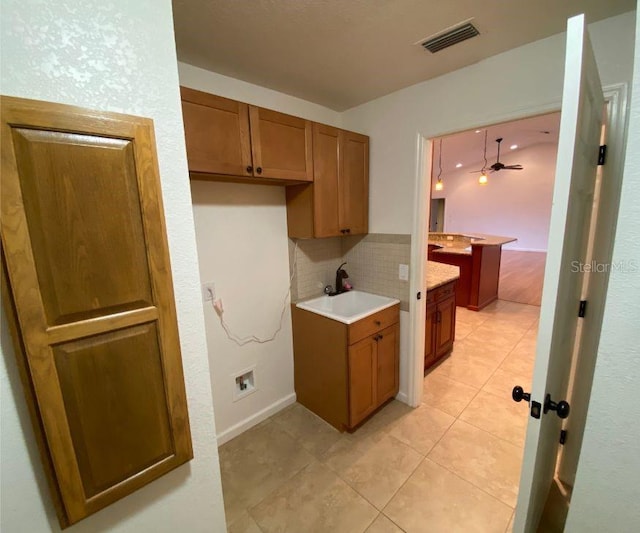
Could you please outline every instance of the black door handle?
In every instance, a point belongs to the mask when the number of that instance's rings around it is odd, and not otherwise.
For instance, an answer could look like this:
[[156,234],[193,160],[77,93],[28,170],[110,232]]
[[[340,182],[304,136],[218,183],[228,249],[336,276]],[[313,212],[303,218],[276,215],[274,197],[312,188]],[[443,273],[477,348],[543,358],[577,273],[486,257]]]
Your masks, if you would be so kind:
[[248,173],[252,173],[253,169],[253,167],[251,166],[247,166],[246,168],[246,172]]
[[520,386],[516,386],[513,388],[512,395],[512,399],[517,402],[519,402],[523,400],[523,399],[528,402],[530,401],[530,393],[524,392],[523,388]]
[[544,415],[549,411],[556,411],[557,416],[562,419],[566,419],[569,415],[570,411],[570,406],[567,401],[552,402],[550,394],[546,394],[545,401],[543,408]]
[[257,167],[256,170],[257,173],[260,174],[261,174],[263,169],[261,167]]

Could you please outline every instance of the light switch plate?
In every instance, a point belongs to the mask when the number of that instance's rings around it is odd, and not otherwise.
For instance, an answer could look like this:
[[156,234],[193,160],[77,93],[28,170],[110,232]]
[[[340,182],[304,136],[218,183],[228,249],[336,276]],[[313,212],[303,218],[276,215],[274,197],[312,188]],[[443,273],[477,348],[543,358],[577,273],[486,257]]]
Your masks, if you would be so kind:
[[409,265],[405,264],[399,264],[399,279],[404,281],[408,281],[409,277]]

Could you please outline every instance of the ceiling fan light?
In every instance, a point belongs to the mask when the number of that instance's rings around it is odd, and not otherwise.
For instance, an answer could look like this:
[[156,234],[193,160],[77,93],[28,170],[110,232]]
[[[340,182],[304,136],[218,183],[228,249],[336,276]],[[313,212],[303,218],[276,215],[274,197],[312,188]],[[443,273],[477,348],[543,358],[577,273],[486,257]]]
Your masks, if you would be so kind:
[[514,150],[518,148],[518,145],[516,144],[514,144],[509,147],[511,148],[509,149]]
[[482,173],[478,180],[478,183],[481,185],[486,185],[488,182],[488,176],[485,174],[487,173]]
[[435,190],[438,191],[442,191],[443,189],[443,183],[441,179],[440,179],[436,182],[435,186]]
[[464,165],[461,163],[457,163],[456,166],[456,168],[460,168]]

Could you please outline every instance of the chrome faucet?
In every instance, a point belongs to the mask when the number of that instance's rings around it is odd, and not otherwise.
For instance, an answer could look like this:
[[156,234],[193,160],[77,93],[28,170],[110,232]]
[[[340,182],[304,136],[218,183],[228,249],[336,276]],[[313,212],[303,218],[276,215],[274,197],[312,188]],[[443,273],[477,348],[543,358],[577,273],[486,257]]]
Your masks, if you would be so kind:
[[349,277],[346,271],[341,268],[348,263],[345,262],[340,265],[336,271],[336,277],[335,288],[334,292],[328,295],[333,296],[345,292],[343,284],[343,280]]

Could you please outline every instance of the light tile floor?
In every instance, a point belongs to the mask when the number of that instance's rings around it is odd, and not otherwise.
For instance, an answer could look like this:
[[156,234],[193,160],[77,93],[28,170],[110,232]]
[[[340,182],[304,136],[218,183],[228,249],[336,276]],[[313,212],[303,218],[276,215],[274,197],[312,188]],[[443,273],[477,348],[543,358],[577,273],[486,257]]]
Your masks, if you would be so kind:
[[341,434],[297,403],[219,448],[228,531],[235,533],[286,532],[301,533],[322,532],[338,533],[437,532],[510,532],[517,494],[528,407],[511,401],[511,389],[518,383],[526,389],[530,384],[534,359],[539,307],[499,300],[478,313],[458,308],[456,345],[451,356],[427,373],[422,404],[417,410],[393,400],[353,434]]

